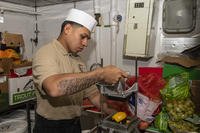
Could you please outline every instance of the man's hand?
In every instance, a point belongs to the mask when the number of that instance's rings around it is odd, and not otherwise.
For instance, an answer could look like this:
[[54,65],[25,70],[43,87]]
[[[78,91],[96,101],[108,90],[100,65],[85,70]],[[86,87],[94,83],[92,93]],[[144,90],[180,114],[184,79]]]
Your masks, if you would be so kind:
[[[110,108],[108,104],[106,102],[106,98],[100,94],[99,90],[97,93],[93,94],[88,97],[89,99],[92,103],[92,104],[103,111],[103,113],[107,114],[111,114],[117,112],[114,108]],[[102,107],[101,105],[102,103]]]
[[117,83],[120,79],[125,78],[129,75],[124,71],[112,65],[108,66],[101,68],[95,70],[100,72],[99,74],[101,75],[99,75],[102,81],[107,82],[105,83],[113,84]]

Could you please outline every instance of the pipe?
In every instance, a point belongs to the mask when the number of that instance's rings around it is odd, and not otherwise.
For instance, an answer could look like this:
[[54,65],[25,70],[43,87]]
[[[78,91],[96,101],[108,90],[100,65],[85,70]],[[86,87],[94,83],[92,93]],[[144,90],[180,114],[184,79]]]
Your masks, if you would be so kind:
[[[95,52],[96,50],[95,54],[96,52],[96,62],[99,63],[101,62],[101,28],[99,23],[96,27],[95,36],[94,34],[96,45]],[[95,15],[100,14],[100,0],[94,0],[94,11]]]
[[117,27],[118,25],[117,20],[116,22],[114,18],[118,15],[117,6],[117,0],[111,0],[110,14],[110,18],[111,32],[111,58],[110,60],[112,65],[116,65],[117,63],[117,53],[116,55],[117,49],[117,45],[116,40],[117,36],[116,32],[117,34]]
[[100,0],[94,0],[94,12],[96,13],[100,13]]
[[42,15],[36,12],[29,11],[21,9],[17,9],[4,7],[0,7],[0,10],[3,10],[5,12],[11,12],[24,14],[31,15]]

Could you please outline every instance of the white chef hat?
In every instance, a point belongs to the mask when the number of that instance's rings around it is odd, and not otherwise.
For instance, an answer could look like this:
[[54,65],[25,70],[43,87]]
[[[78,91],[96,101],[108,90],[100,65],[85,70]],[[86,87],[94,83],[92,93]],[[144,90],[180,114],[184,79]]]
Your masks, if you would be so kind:
[[76,9],[70,9],[70,11],[69,11],[67,16],[65,20],[68,21],[76,22],[77,23],[85,27],[91,32],[95,26],[97,22],[96,21],[92,16],[88,14],[83,11]]

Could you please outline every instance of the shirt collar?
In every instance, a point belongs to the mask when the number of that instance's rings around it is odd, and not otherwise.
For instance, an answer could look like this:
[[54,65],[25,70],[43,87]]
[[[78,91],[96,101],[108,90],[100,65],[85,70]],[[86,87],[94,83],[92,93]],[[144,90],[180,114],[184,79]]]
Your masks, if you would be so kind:
[[57,49],[64,55],[71,56],[72,54],[73,53],[69,53],[57,39],[52,40],[54,41],[53,45],[54,43],[56,48]]

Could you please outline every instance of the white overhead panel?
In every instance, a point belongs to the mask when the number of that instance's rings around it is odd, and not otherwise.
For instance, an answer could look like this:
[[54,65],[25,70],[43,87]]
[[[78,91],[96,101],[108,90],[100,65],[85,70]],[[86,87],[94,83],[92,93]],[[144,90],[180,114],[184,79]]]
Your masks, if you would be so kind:
[[47,6],[51,5],[60,4],[74,2],[83,1],[87,1],[85,0],[0,0],[0,1],[12,3],[22,5],[33,7],[37,6],[35,7]]
[[151,25],[153,10],[153,6],[154,0],[128,0],[127,4],[126,23],[124,41],[124,54],[125,56],[140,57],[150,57],[154,55],[148,50],[150,50],[149,47]]

